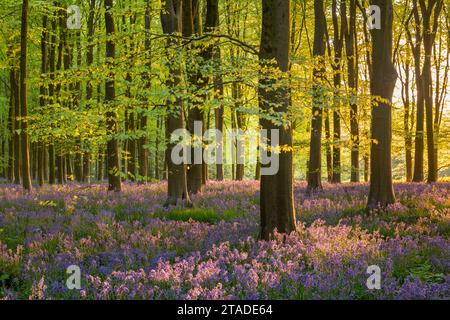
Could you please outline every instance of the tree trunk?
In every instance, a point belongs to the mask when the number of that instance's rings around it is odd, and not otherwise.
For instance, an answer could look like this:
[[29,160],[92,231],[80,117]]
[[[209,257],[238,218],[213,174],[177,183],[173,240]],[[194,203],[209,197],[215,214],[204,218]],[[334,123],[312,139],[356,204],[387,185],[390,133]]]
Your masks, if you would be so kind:
[[[177,141],[171,141],[171,136],[174,131],[186,128],[183,113],[182,100],[178,97],[167,101],[166,136],[168,143],[166,150],[165,157],[167,165],[168,177],[168,195],[165,206],[176,205],[179,200],[184,199],[187,204],[191,204],[187,188],[186,164],[175,164],[171,158],[172,150],[176,145]],[[161,21],[163,32],[167,35],[171,35],[182,31],[182,0],[165,0],[161,15]],[[168,66],[172,76],[168,79],[166,84],[171,90],[175,91],[181,80],[181,74],[179,57],[175,57]],[[176,40],[169,39],[167,42],[168,52],[168,56],[170,56],[170,48]],[[176,51],[173,55],[177,55]]]
[[[207,11],[205,25],[205,33],[213,33],[219,26],[219,0],[207,0]],[[222,134],[215,138],[218,145],[216,151],[216,181],[224,181],[223,156],[223,137]],[[223,133],[224,123],[224,108],[221,103],[215,110],[214,114],[215,118],[215,129],[222,133]],[[214,98],[220,101],[223,97],[224,91],[223,80],[221,75],[214,75]],[[212,58],[217,65],[221,62],[221,51],[219,45],[215,44],[213,48],[211,48],[212,52]]]
[[[75,141],[77,146],[80,150],[76,150],[75,157],[74,166],[74,170],[75,180],[78,182],[84,182],[84,171],[83,173],[84,165],[84,147],[83,142],[79,136]],[[73,93],[73,107],[80,109],[81,108],[80,103],[82,98],[82,94],[81,81],[77,80],[75,84],[75,89]],[[77,68],[81,68],[82,63],[81,40],[81,31],[77,30],[75,35],[76,37],[76,43],[77,53],[76,66],[73,62],[73,66]]]
[[405,156],[406,171],[405,173],[407,182],[411,182],[413,173],[412,162],[412,128],[410,124],[412,116],[410,93],[411,78],[410,77],[411,72],[410,65],[410,60],[408,55],[404,63],[404,81],[402,81],[402,99],[404,107],[404,114],[403,118],[404,130]]
[[435,157],[434,147],[435,145],[434,132],[433,101],[433,84],[431,66],[431,62],[433,46],[435,41],[439,17],[443,7],[443,0],[429,0],[426,5],[425,0],[419,0],[422,15],[424,54],[424,61],[422,75],[422,81],[425,107],[427,140],[428,172],[427,183],[432,183],[437,181],[437,163]]
[[[216,181],[224,181],[223,152],[223,145],[224,139],[223,141],[224,118],[224,108],[222,104],[220,105],[215,111],[215,127],[220,133],[216,139],[216,143],[218,143],[216,158]],[[218,99],[222,99],[224,92],[223,80],[221,76],[214,76],[214,85],[216,89],[215,98]],[[217,48],[217,52],[215,56],[216,60],[220,61],[220,48]]]
[[18,132],[21,124],[20,119],[20,99],[19,78],[19,74],[15,71],[13,71],[13,78],[14,76],[13,82],[14,106],[15,113],[14,124],[15,129],[14,136],[14,151],[15,161],[14,159],[15,167],[14,165],[15,173],[15,179],[14,183],[20,186],[21,182],[21,175],[22,171],[21,158],[21,140],[20,135]]
[[[149,175],[148,160],[149,157],[148,150],[146,147],[148,143],[147,126],[148,119],[146,112],[145,114],[146,107],[144,107],[144,112],[140,115],[139,120],[139,128],[142,132],[142,136],[140,138],[138,142],[138,147],[139,169],[140,181],[145,184],[148,180]],[[144,44],[145,49],[146,53],[146,67],[147,69],[143,76],[145,83],[145,90],[147,91],[151,89],[151,82],[150,73],[152,66],[151,43],[151,39],[150,35],[146,33]],[[149,33],[151,28],[151,0],[146,0],[145,21],[145,29],[147,33]],[[159,130],[157,133],[157,137],[159,137]],[[157,163],[154,164],[157,166]]]
[[[58,13],[52,18],[51,27],[52,33],[50,42],[49,47],[49,63],[50,81],[48,89],[49,91],[49,101],[52,105],[56,103],[56,99],[54,82],[55,76],[55,67],[56,45],[56,40],[57,24],[56,18],[58,17]],[[55,162],[55,150],[53,141],[50,141],[48,148],[48,173],[49,175],[48,180],[49,184],[53,185],[56,181]]]
[[326,20],[323,5],[324,7],[323,0],[314,0],[315,26],[314,42],[313,55],[315,59],[315,65],[313,73],[313,92],[314,90],[312,113],[310,148],[308,175],[308,192],[313,192],[318,190],[322,190],[321,173],[321,161],[322,127],[322,119],[324,99],[322,91],[323,91],[323,84],[325,68],[325,52],[326,46],[325,42],[326,28]]
[[12,41],[8,48],[9,55],[11,58],[12,63],[11,64],[9,73],[10,79],[10,121],[11,142],[12,144],[10,150],[11,163],[10,167],[12,176],[11,177],[14,184],[20,185],[20,173],[21,169],[20,162],[20,137],[17,131],[20,127],[20,124],[18,119],[20,115],[20,106],[18,82],[18,78],[16,68],[16,55],[14,52],[14,41],[10,40]]
[[36,161],[35,161],[37,158],[36,147],[36,143],[32,142],[30,144],[30,173],[32,181],[36,179]]
[[[424,36],[425,57],[424,60],[422,78],[423,76],[423,89],[425,105],[425,118],[427,137],[427,147],[428,169],[427,181],[430,183],[437,181],[437,171],[435,159],[434,146],[434,139],[433,106],[433,85],[431,67],[431,52],[432,48],[429,48],[429,44],[427,40],[426,41],[427,36]],[[428,32],[424,28],[425,34]]]
[[348,84],[350,95],[350,117],[351,151],[351,182],[359,182],[360,179],[359,174],[359,145],[360,139],[359,135],[358,112],[357,96],[358,94],[358,63],[356,46],[357,42],[356,15],[356,0],[350,0],[350,17],[348,26],[346,25],[345,37],[347,61],[347,72]]
[[[293,198],[293,156],[291,151],[282,151],[279,157],[279,171],[273,175],[262,175],[261,180],[260,202],[261,212],[261,238],[267,240],[271,238],[275,229],[279,232],[288,234],[296,229],[295,208]],[[290,0],[268,0],[262,2],[262,32],[261,37],[260,60],[263,67],[269,65],[277,67],[283,72],[287,72],[289,68],[290,28]],[[285,86],[281,85],[274,90],[266,88],[278,82],[269,75],[261,74],[259,92],[260,106],[261,112],[268,112],[274,105],[278,104],[276,110],[281,116],[287,113],[290,100],[289,94],[290,90]],[[280,137],[279,145],[292,147],[292,128],[289,120],[285,125],[280,126],[265,118],[260,118],[260,124],[263,129],[269,130],[274,129],[278,130]],[[267,144],[271,145],[271,135],[268,134]],[[276,61],[275,63],[268,61]]]
[[[137,153],[137,145],[135,137],[136,132],[135,113],[132,101],[133,98],[131,89],[133,80],[131,71],[135,63],[134,53],[135,47],[133,32],[136,19],[136,14],[131,14],[129,18],[129,28],[127,31],[125,15],[123,18],[124,32],[129,32],[128,40],[129,40],[128,44],[125,46],[125,50],[130,57],[129,60],[128,70],[125,77],[126,85],[125,95],[128,101],[126,108],[125,121],[126,133],[133,136],[127,139],[126,144],[126,152],[127,156],[126,163],[126,177],[131,181],[136,181]],[[131,7],[127,8],[131,11]]]
[[372,29],[372,45],[373,77],[371,81],[371,93],[375,104],[372,108],[372,119],[371,166],[370,189],[368,201],[368,207],[372,209],[380,207],[384,208],[388,205],[394,203],[395,199],[392,180],[391,159],[392,129],[392,98],[397,78],[397,73],[393,63],[392,54],[393,32],[393,13],[392,0],[372,0],[371,4],[378,5],[381,9],[381,29]]
[[[202,185],[206,185],[206,184],[209,179],[209,175],[208,164],[204,161],[203,160],[202,169]],[[205,115],[206,119],[204,119],[204,123],[206,124],[206,129],[205,127],[203,133],[208,130],[210,129],[211,119],[211,113],[208,109],[208,113],[206,114]],[[205,98],[206,100],[206,95]]]
[[363,157],[364,165],[364,182],[369,182],[370,166],[370,157],[368,153],[365,153]]
[[15,128],[15,121],[14,94],[13,89],[14,91],[14,71],[12,66],[9,72],[10,92],[9,106],[8,117],[8,131],[10,135],[8,143],[8,179],[12,184],[15,179],[15,159],[14,146],[15,132],[14,134]]
[[330,113],[327,107],[324,111],[324,116],[325,138],[326,159],[327,175],[327,180],[330,184],[333,180],[333,158],[332,147],[331,138],[330,117]]
[[422,182],[424,178],[424,104],[423,81],[421,65],[421,49],[422,41],[421,18],[420,18],[417,0],[413,0],[413,14],[415,22],[415,42],[413,43],[413,37],[407,26],[405,27],[407,37],[413,53],[414,61],[416,89],[416,102],[417,108],[416,123],[415,144],[414,167],[413,182]]
[[341,10],[341,21],[339,25],[337,1],[333,0],[332,4],[333,28],[334,35],[333,40],[334,53],[333,72],[334,99],[333,114],[333,142],[332,173],[332,183],[341,183],[341,127],[340,110],[341,106],[340,97],[341,82],[343,42],[345,31],[346,7],[345,1],[342,1],[340,6]]
[[[205,23],[203,32],[206,34],[210,33],[214,33],[219,26],[219,0],[206,0],[206,12]],[[220,60],[220,48],[215,42],[214,44],[207,46],[201,53],[204,63],[207,63],[214,59],[217,64]],[[217,79],[219,76],[214,76],[213,82],[214,86],[214,98],[219,100],[222,98],[223,92],[222,79]],[[203,166],[203,170],[202,183],[205,184],[208,179],[208,166],[204,161]],[[218,121],[220,121],[220,115],[219,111],[221,106],[215,110],[215,126],[217,130]],[[220,175],[220,171],[222,170],[222,181],[223,179],[223,168],[219,167],[219,162],[216,165],[216,174]],[[203,88],[208,84],[209,80],[207,77],[203,77],[201,85]],[[221,148],[216,149],[218,159],[221,159]],[[209,129],[210,121],[210,114],[208,114],[208,118],[207,129]],[[222,140],[217,142],[221,144]],[[222,131],[223,129],[223,123],[222,125]],[[206,100],[205,93],[204,96]]]
[[[47,72],[48,55],[47,46],[48,39],[47,20],[47,16],[44,14],[42,24],[43,29],[41,39],[41,73],[42,81],[44,81],[44,78]],[[43,142],[37,144],[38,150],[38,182],[41,187],[44,183],[44,159],[45,145]],[[47,90],[45,86],[41,84],[40,89],[40,107],[44,109],[47,103],[45,96],[47,96]]]
[[[450,37],[447,37],[447,50],[446,50],[443,42],[446,40],[442,37],[439,37],[439,44],[435,40],[434,49],[435,80],[435,95],[434,99],[435,101],[434,132],[434,148],[437,176],[439,176],[439,142],[441,130],[441,126],[445,109],[445,101],[448,90],[448,84],[450,68],[450,53],[449,51]],[[448,35],[450,35],[450,16],[445,20],[446,24],[441,24],[440,32],[444,31],[441,29],[447,28]],[[443,61],[445,61],[445,67],[443,74],[441,71]],[[441,58],[443,53],[445,53],[445,60]]]
[[423,89],[421,72],[419,70],[419,75],[416,74],[417,102],[416,100],[417,107],[416,126],[415,143],[414,166],[413,182],[422,182],[424,179],[424,110]]
[[[59,28],[59,40],[57,56],[56,69],[59,73],[62,69],[65,43],[66,33],[66,28],[64,14],[65,8],[58,7],[57,16]],[[58,184],[64,184],[65,177],[64,170],[64,160],[61,148],[61,144],[59,144],[55,151],[56,172],[56,176]],[[60,94],[61,88],[61,84],[62,83],[58,82],[55,88],[55,103],[63,104],[64,102]]]
[[27,95],[27,46],[28,24],[28,0],[23,0],[22,5],[22,13],[21,36],[21,48],[20,71],[20,107],[21,125],[21,129],[22,173],[22,180],[24,189],[28,191],[32,191],[32,183],[30,173],[30,162],[27,127],[28,128],[27,118],[28,114]]
[[[106,129],[108,136],[107,148],[108,190],[110,191],[121,192],[120,164],[119,153],[119,142],[115,136],[118,130],[117,118],[114,105],[115,101],[115,86],[114,73],[111,71],[108,78],[105,83],[105,100],[108,110],[106,113]],[[113,7],[113,0],[105,0],[105,23],[107,39],[106,44],[106,57],[109,71],[113,69],[115,56],[115,39],[113,38],[115,34],[115,27],[113,17],[111,11]]]
[[56,170],[57,180],[58,184],[64,184],[64,171],[63,164],[64,166],[63,159],[63,158],[59,150],[57,151],[56,160]]
[[[95,30],[95,26],[94,24],[95,18],[96,0],[89,0],[89,13],[87,23],[87,27],[88,31],[87,33],[87,37],[88,45],[87,43],[86,63],[88,69],[93,65],[94,59],[94,49],[93,38]],[[83,172],[82,181],[88,183],[90,182],[90,165],[91,155],[89,151],[85,149],[83,157]],[[92,82],[88,79],[86,86],[86,96],[87,104],[86,108],[89,109],[91,108],[91,102],[90,102],[93,97],[93,86]]]
[[[236,142],[236,170],[235,177],[236,181],[243,181],[245,176],[245,156],[244,154],[245,150],[245,146],[242,137],[239,137]],[[244,114],[238,110],[236,110],[235,114],[236,118],[236,122],[237,128],[240,136],[245,130],[244,119]],[[237,85],[236,87],[237,91],[237,101],[242,101],[243,94],[241,86]],[[240,106],[236,103],[236,109]]]
[[[160,156],[160,136],[161,135],[157,134],[155,140],[155,161],[154,165],[155,167],[154,172],[155,178],[159,180],[161,175],[160,174],[160,166],[159,168],[160,162],[159,160]],[[160,115],[159,117],[158,115],[156,125],[158,130],[156,131],[161,132],[163,126],[163,122]]]
[[100,150],[98,156],[98,162],[97,175],[97,179],[100,183],[101,182],[104,180],[104,169],[105,163],[104,161],[105,157],[102,150]]
[[[202,153],[202,145],[197,139],[200,137],[193,137],[191,149],[191,163],[188,167],[187,176],[187,180],[188,192],[191,194],[202,193],[203,157],[201,163],[194,163],[195,153]],[[183,36],[187,38],[195,36],[198,31],[196,27],[196,22],[199,18],[198,0],[183,0],[182,8],[183,6],[182,28]],[[190,92],[190,95],[195,97],[189,101],[187,125],[189,132],[194,136],[194,126],[195,122],[202,122],[202,132],[204,127],[203,118],[203,112],[196,101],[195,92]],[[196,91],[200,91],[200,83],[203,79],[197,67],[197,57],[192,54],[186,63],[186,66],[189,83],[194,87]],[[191,45],[190,45],[190,49],[197,49]]]

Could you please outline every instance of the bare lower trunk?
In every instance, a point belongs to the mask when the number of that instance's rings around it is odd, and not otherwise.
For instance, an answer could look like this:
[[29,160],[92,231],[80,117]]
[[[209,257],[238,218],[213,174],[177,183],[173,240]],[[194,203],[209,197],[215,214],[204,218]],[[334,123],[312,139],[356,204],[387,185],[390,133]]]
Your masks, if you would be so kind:
[[331,183],[333,179],[333,158],[331,142],[331,140],[330,119],[329,118],[330,114],[328,110],[325,110],[324,122],[325,128],[325,138],[326,160],[327,176],[327,180],[330,184]]

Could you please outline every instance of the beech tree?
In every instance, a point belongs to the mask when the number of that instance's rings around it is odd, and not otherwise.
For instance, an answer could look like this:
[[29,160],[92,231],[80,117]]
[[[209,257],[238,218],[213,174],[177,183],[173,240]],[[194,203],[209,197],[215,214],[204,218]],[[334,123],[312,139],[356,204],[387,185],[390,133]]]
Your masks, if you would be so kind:
[[360,139],[358,119],[358,106],[357,102],[358,86],[358,65],[357,32],[356,18],[357,0],[350,0],[349,13],[349,18],[345,18],[344,26],[345,42],[345,48],[347,60],[347,80],[350,93],[350,126],[351,148],[351,182],[359,182],[359,149]]
[[[88,41],[86,57],[86,63],[87,67],[93,66],[94,60],[94,47],[93,40],[95,29],[95,20],[96,0],[89,0],[89,13],[87,23],[87,28],[88,32],[87,35]],[[90,163],[91,155],[89,151],[85,151],[83,157],[83,169],[82,182],[89,182],[90,178]],[[88,80],[86,84],[86,100],[89,101],[93,98],[93,94],[94,90],[92,82]],[[89,110],[92,106],[88,103],[87,107]]]
[[30,159],[28,138],[28,134],[27,130],[28,126],[27,119],[28,114],[27,85],[27,46],[28,24],[28,0],[23,0],[22,5],[22,14],[21,37],[20,69],[20,116],[22,120],[20,124],[21,134],[21,153],[22,183],[24,188],[28,191],[32,191],[32,182],[30,172]]
[[[146,63],[146,70],[142,77],[145,83],[144,86],[145,90],[151,89],[151,77],[149,71],[151,68],[151,38],[150,34],[152,16],[151,15],[151,0],[145,0],[144,26],[146,33],[144,39],[144,44]],[[148,138],[147,134],[143,133],[138,142],[138,150],[139,172],[140,178],[143,183],[147,182],[149,175],[149,167],[148,158],[149,156],[147,146],[148,142]],[[148,120],[146,112],[149,108],[144,108],[144,112],[139,115],[139,130],[145,131],[148,124]],[[155,176],[158,180],[159,174],[158,169],[159,165],[158,162],[158,158],[156,155],[155,164]]]
[[[111,71],[108,78],[105,83],[105,101],[107,104],[108,110],[106,113],[106,127],[109,137],[107,145],[107,155],[108,181],[109,185],[108,190],[117,192],[121,191],[120,165],[119,154],[119,144],[117,139],[115,136],[118,130],[118,126],[116,117],[116,113],[114,109],[115,97],[115,86],[114,73]],[[105,0],[105,23],[107,39],[106,44],[106,54],[107,64],[112,68],[114,64],[115,54],[115,41],[114,37],[115,31],[114,19],[111,11],[113,7],[113,0]]]
[[324,5],[323,0],[314,0],[314,8],[315,24],[313,55],[315,62],[313,74],[313,101],[311,127],[310,150],[308,172],[308,190],[311,191],[322,190],[321,174],[322,172],[321,168],[322,127],[322,121],[324,98],[323,99],[324,89],[323,83],[325,70],[326,30],[326,20],[324,10]]
[[341,102],[341,87],[343,60],[342,62],[344,38],[346,28],[346,17],[347,13],[346,8],[346,1],[341,1],[339,8],[341,18],[339,19],[337,0],[332,0],[333,40],[334,55],[332,67],[333,71],[333,86],[335,90],[334,93],[333,120],[333,145],[332,168],[332,183],[341,183]]
[[[207,12],[205,21],[204,32],[207,33],[212,33],[216,32],[219,26],[219,0],[207,0],[206,7]],[[223,164],[221,160],[223,155],[223,140],[221,141],[216,137],[218,144],[216,159],[218,160],[216,164],[216,180],[220,181],[224,180],[224,171]],[[214,110],[215,128],[221,132],[223,132],[224,124],[224,108],[222,103]],[[224,92],[223,79],[221,75],[216,75],[213,77],[214,91],[214,97],[219,100],[223,98]],[[221,59],[221,49],[216,43],[213,47],[209,47],[206,53],[207,59],[213,59],[217,65],[219,64]]]
[[393,13],[392,0],[373,0],[370,4],[379,6],[381,10],[381,29],[374,28],[371,32],[372,36],[372,46],[373,76],[371,80],[371,94],[373,98],[371,133],[372,131],[371,152],[371,165],[370,188],[368,202],[368,208],[384,207],[395,202],[395,198],[392,180],[391,157],[392,131],[392,99],[395,86],[397,79],[397,73],[393,61]]
[[[168,197],[166,201],[166,205],[175,205],[178,201],[183,199],[187,204],[191,204],[187,188],[187,169],[186,164],[175,164],[172,160],[172,151],[177,142],[172,140],[172,134],[177,130],[185,128],[185,122],[182,102],[181,98],[176,96],[166,102],[167,109],[166,124],[166,137],[168,141],[165,157],[166,158],[168,182]],[[177,43],[176,36],[182,32],[182,0],[166,0],[164,4],[163,10],[161,14],[161,22],[164,33],[169,36],[167,43],[168,55],[172,55],[173,58],[169,64],[170,74],[166,82],[169,90],[172,90],[172,94],[181,81],[181,73],[180,58],[176,52],[170,52],[172,44]]]
[[[49,37],[47,27],[47,16],[43,16],[42,25],[43,29],[41,39],[41,77],[45,77],[47,72],[48,59],[48,55],[47,42]],[[44,166],[45,168],[44,153],[46,152],[45,143],[39,143],[38,156],[38,182],[41,187],[44,183]],[[47,89],[43,83],[40,87],[40,105],[43,109],[47,102],[45,97],[49,95],[47,93]]]
[[[295,210],[293,199],[293,187],[292,144],[292,125],[289,119],[289,115],[290,89],[284,85],[280,85],[270,89],[267,87],[283,80],[271,78],[271,75],[264,74],[260,76],[259,100],[262,114],[269,112],[276,104],[276,111],[281,117],[287,114],[287,122],[281,125],[274,124],[271,120],[263,116],[260,120],[261,128],[269,130],[267,145],[271,145],[270,129],[275,129],[279,131],[280,138],[279,142],[280,146],[287,147],[287,150],[282,150],[279,156],[279,171],[274,175],[261,175],[260,203],[261,209],[261,239],[270,239],[275,229],[282,233],[289,233],[296,229]],[[290,0],[262,0],[262,11],[263,9],[260,54],[260,62],[262,67],[274,67],[285,73],[289,70],[290,34]],[[274,149],[269,152],[276,152]]]
[[[200,31],[199,2],[196,0],[183,0],[182,33],[184,37],[189,38],[199,35]],[[202,144],[198,142],[198,137],[194,137],[192,140],[191,153],[191,163],[188,167],[187,176],[187,180],[188,192],[191,194],[202,193],[203,164],[203,158],[201,163],[194,163],[194,153],[202,151]],[[196,52],[200,49],[195,45],[189,43],[188,48],[195,52],[188,56],[186,66],[187,64],[186,71],[189,83],[193,85],[195,91],[199,90],[199,83],[206,83],[206,79],[202,79],[199,67],[199,58]],[[204,125],[203,119],[204,115],[200,107],[201,99],[197,98],[194,92],[188,100],[187,113],[187,127],[190,133],[194,136],[194,123],[202,123],[202,129]]]
[[414,33],[414,38],[409,28],[408,24],[406,24],[406,31],[407,39],[413,55],[414,61],[416,92],[416,123],[415,146],[414,163],[413,182],[421,182],[424,178],[424,103],[423,80],[421,64],[422,52],[422,44],[423,38],[422,34],[421,21],[418,5],[418,0],[413,0],[411,17],[413,17],[415,35]]
[[435,151],[434,122],[433,112],[434,108],[433,94],[432,65],[432,54],[433,48],[436,38],[436,34],[439,22],[439,17],[443,7],[444,1],[442,0],[431,0],[427,1],[423,0],[419,0],[419,5],[421,12],[423,37],[424,59],[422,75],[422,80],[425,108],[427,139],[428,173],[427,182],[437,182],[437,164]]

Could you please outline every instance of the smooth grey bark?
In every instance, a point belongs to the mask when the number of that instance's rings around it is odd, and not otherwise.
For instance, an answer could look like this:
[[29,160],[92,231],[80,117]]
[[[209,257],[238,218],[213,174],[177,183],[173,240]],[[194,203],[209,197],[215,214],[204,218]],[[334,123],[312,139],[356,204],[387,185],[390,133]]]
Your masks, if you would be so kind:
[[32,190],[32,182],[30,172],[30,159],[27,128],[28,128],[27,118],[28,114],[27,91],[27,46],[28,24],[28,0],[23,0],[22,5],[21,43],[20,66],[20,77],[19,81],[20,87],[20,103],[21,131],[21,153],[22,183],[25,190],[30,191]]
[[324,5],[323,0],[314,0],[315,29],[313,51],[313,56],[315,59],[315,64],[313,72],[313,101],[311,126],[310,149],[308,168],[308,192],[312,192],[322,190],[322,183],[321,179],[322,171],[321,157],[322,137],[323,96],[323,82],[325,70],[326,30],[326,20],[324,10]]
[[[187,187],[187,169],[186,164],[176,164],[172,162],[171,157],[172,151],[177,142],[171,140],[171,135],[175,130],[184,129],[185,125],[183,107],[181,99],[178,96],[175,101],[169,100],[166,103],[167,108],[166,125],[166,138],[168,141],[165,156],[167,167],[168,191],[168,196],[165,205],[167,206],[177,204],[178,200],[185,200],[186,205],[191,205]],[[169,35],[180,34],[182,30],[182,0],[165,0],[163,10],[161,14],[161,22],[164,34]],[[175,52],[174,58],[169,65],[171,77],[167,80],[166,84],[170,89],[174,91],[181,81],[181,67],[179,58]],[[170,38],[167,42],[168,55],[172,45],[176,40]]]
[[368,200],[368,208],[373,209],[380,207],[385,208],[386,206],[395,202],[395,198],[392,179],[391,157],[392,135],[392,99],[397,79],[397,72],[393,63],[392,49],[393,45],[393,13],[392,0],[372,0],[371,3],[377,5],[381,8],[381,29],[372,29],[372,46],[373,76],[371,80],[371,94],[373,98],[371,130],[372,134],[370,167],[371,165],[370,188]]
[[[118,131],[117,116],[114,109],[115,95],[115,84],[114,75],[111,71],[108,78],[105,82],[105,102],[108,106],[108,110],[106,113],[106,126],[107,134],[110,135],[107,143],[107,147],[108,191],[121,192],[120,164],[119,153],[119,143],[115,135]],[[111,10],[113,7],[113,0],[105,0],[105,23],[107,39],[106,44],[106,60],[110,70],[113,68],[115,56],[115,39],[113,39],[115,32],[115,28],[113,16]]]
[[[266,240],[270,239],[275,231],[288,234],[296,229],[295,208],[293,198],[293,156],[291,150],[280,152],[279,163],[279,171],[274,175],[263,175],[261,179],[260,200],[261,227],[260,237]],[[290,0],[263,0],[262,5],[263,10],[260,55],[260,62],[263,67],[268,65],[279,68],[283,72],[287,72],[289,68],[290,40]],[[272,75],[260,74],[259,86],[260,109],[263,114],[268,112],[273,106],[277,105],[275,111],[281,116],[289,112],[288,108],[290,103],[290,91],[287,85],[281,85],[275,89],[268,89],[268,87],[286,79],[273,79]],[[290,121],[282,125],[275,124],[264,116],[259,119],[262,129],[279,129],[280,138],[279,142],[281,146],[292,147],[292,126]],[[271,145],[271,137],[269,133],[267,144]],[[274,64],[267,62],[275,60]]]

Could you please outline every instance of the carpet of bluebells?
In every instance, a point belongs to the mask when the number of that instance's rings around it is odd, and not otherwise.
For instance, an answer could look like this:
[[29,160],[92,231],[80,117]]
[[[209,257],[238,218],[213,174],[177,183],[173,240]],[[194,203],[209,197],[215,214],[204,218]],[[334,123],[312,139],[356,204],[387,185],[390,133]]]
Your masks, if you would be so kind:
[[[259,182],[209,182],[202,196],[192,196],[196,207],[185,209],[180,207],[164,208],[166,184],[132,185],[127,183],[120,194],[106,192],[104,185],[84,185],[46,186],[26,195],[19,187],[5,184],[0,185],[0,299],[450,299],[450,182],[433,185],[419,184],[396,184],[397,203],[386,210],[365,211],[368,188],[366,184],[325,185],[324,192],[307,197],[304,183],[295,183],[295,196],[298,224],[297,231],[288,236],[276,235],[272,241],[258,241],[259,207]],[[377,265],[382,269],[381,290],[369,290],[365,284],[369,276],[366,272],[369,265]],[[66,268],[74,264],[81,268],[81,290],[68,290]]]

